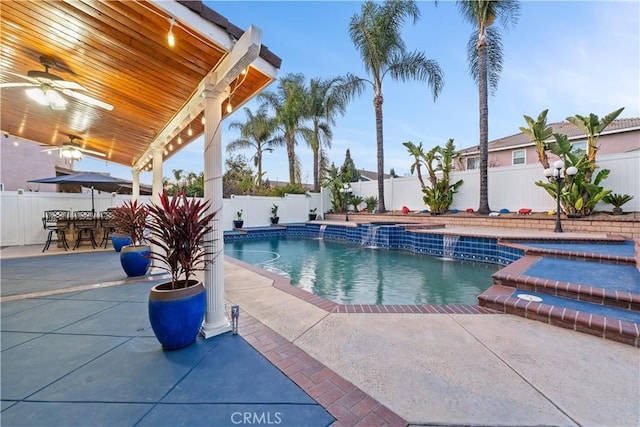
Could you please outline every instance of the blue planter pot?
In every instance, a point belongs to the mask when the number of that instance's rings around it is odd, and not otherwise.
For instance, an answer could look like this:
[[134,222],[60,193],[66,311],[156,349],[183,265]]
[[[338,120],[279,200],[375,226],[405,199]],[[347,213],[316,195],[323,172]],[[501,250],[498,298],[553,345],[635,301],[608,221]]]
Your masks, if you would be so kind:
[[154,286],[150,291],[148,305],[149,319],[153,330],[158,340],[165,349],[178,349],[192,344],[196,339],[204,318],[206,306],[205,289],[203,284],[194,280],[189,280],[191,286],[183,288],[172,290],[170,282]]
[[127,235],[122,234],[118,233],[114,233],[111,238],[112,244],[116,252],[120,252],[122,248],[123,247],[131,244],[131,238]]
[[121,248],[120,257],[121,264],[126,274],[130,277],[146,275],[151,264],[150,253],[150,247],[147,245],[129,245]]

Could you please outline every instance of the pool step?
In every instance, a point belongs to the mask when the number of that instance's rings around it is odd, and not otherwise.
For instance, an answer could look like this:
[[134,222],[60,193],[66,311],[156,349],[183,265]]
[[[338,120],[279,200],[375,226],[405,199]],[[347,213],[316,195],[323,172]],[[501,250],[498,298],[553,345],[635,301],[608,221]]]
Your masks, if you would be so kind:
[[[512,287],[497,285],[493,285],[477,298],[479,306],[506,313],[542,322],[634,346],[640,348],[640,316],[638,312],[559,297],[547,296],[543,294],[531,294],[532,298],[538,296],[542,301],[527,300],[517,296],[525,292],[516,290]],[[545,304],[545,299],[549,302]]]
[[[629,265],[637,265],[638,261],[634,254],[633,247],[626,246],[629,250],[620,250],[607,252],[606,247],[616,247],[617,244],[609,240],[605,243],[597,244],[593,246],[595,248],[590,251],[589,245],[580,244],[578,242],[559,244],[555,247],[548,245],[551,247],[536,247],[534,243],[528,244],[522,241],[514,242],[507,240],[501,240],[500,245],[509,247],[523,251],[525,255],[543,256],[561,258],[576,260],[588,260],[614,264]],[[620,238],[619,244],[625,243],[624,239]]]
[[538,261],[541,257],[528,255],[492,275],[493,284],[527,291],[541,293],[559,297],[568,298],[580,301],[640,312],[640,294],[623,291],[561,281],[525,275],[521,273]]

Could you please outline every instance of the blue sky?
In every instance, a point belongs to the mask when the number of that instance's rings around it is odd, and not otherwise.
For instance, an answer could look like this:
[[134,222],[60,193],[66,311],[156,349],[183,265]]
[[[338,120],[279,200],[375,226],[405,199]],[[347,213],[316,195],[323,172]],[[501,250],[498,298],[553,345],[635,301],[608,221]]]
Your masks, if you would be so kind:
[[[505,59],[498,91],[489,100],[489,139],[493,140],[517,133],[524,124],[523,115],[535,116],[544,109],[549,109],[548,122],[561,121],[572,115],[593,113],[602,116],[620,107],[626,107],[621,117],[640,117],[640,1],[521,1],[521,20],[508,32],[502,31]],[[383,95],[385,172],[393,168],[400,175],[407,174],[412,160],[402,145],[404,141],[423,142],[426,150],[453,137],[457,149],[478,145],[478,99],[477,88],[469,75],[466,60],[466,43],[473,29],[460,15],[454,2],[440,0],[437,7],[431,1],[418,3],[422,16],[416,24],[406,23],[403,32],[408,50],[419,50],[438,62],[444,73],[444,89],[435,103],[426,84],[394,82],[389,77],[384,80]],[[360,59],[348,35],[350,17],[360,11],[361,2],[350,1],[298,2],[204,1],[212,8],[243,29],[252,24],[263,30],[263,43],[283,60],[279,76],[291,73],[303,73],[307,79],[341,75],[349,72],[366,77]],[[343,163],[348,148],[358,169],[377,170],[373,93],[369,90],[349,104],[347,114],[339,118],[333,130],[333,144],[328,156],[337,166]],[[173,169],[199,173],[204,169],[202,142],[196,141],[164,163],[163,175],[171,178]],[[288,180],[286,151],[283,147],[265,155],[263,169],[270,180]],[[129,168],[86,157],[75,168],[83,170],[105,171],[124,178],[131,178]],[[302,140],[295,150],[303,163],[302,181],[312,182],[311,152]],[[239,135],[228,129],[228,122],[245,119],[243,110],[237,110],[223,122],[223,147]],[[142,173],[141,182],[151,183],[151,173]],[[258,103],[250,102],[245,106],[255,110]],[[276,90],[276,82],[266,90]]]

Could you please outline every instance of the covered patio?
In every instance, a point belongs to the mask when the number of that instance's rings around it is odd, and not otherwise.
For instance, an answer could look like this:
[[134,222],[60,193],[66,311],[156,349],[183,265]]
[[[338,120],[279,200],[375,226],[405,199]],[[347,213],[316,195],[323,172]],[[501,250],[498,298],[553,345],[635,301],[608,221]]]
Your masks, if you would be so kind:
[[[130,167],[132,174],[132,196],[135,200],[140,193],[139,174],[143,169],[153,173],[152,192],[156,202],[162,189],[162,163],[202,134],[205,142],[205,198],[212,201],[211,209],[218,212],[222,207],[222,167],[221,122],[230,113],[251,99],[276,79],[281,60],[262,43],[262,31],[257,27],[239,28],[199,1],[111,1],[97,2],[81,1],[25,2],[12,1],[0,3],[3,26],[1,38],[2,68],[0,79],[2,109],[0,118],[3,130],[17,136],[61,149],[60,154],[72,156],[95,155],[107,161]],[[207,292],[207,310],[202,332],[207,338],[228,331],[229,324],[224,312],[223,266],[221,260],[223,231],[219,218],[213,234],[214,245],[212,259],[204,279]]]

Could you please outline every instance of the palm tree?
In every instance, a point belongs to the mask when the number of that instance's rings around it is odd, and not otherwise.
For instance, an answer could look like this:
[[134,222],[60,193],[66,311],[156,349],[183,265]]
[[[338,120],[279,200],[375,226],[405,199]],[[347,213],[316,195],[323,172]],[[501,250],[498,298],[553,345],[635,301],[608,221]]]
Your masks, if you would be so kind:
[[300,163],[295,153],[296,137],[301,136],[304,129],[303,123],[304,117],[304,83],[305,77],[301,74],[290,74],[279,79],[279,84],[276,92],[264,92],[258,95],[258,99],[275,112],[275,120],[283,133],[282,137],[285,143],[287,152],[289,167],[289,182],[292,184],[299,183],[301,174],[300,167]]
[[311,149],[313,154],[313,169],[314,191],[319,193],[321,177],[323,173],[326,169],[328,160],[326,153],[323,147],[331,148],[332,134],[331,126],[335,125],[335,121],[337,114],[343,115],[346,111],[346,101],[338,95],[336,88],[341,79],[337,78],[329,79],[312,79],[305,93],[306,103],[306,108],[305,115],[311,122],[311,127],[308,132],[304,132],[304,138]]
[[383,137],[383,119],[382,108],[383,100],[382,85],[384,79],[388,74],[393,81],[417,80],[429,84],[434,102],[442,88],[444,81],[443,73],[436,61],[427,59],[424,53],[419,51],[407,52],[405,43],[400,33],[405,19],[409,18],[416,22],[421,14],[414,0],[387,0],[382,4],[367,0],[362,6],[361,15],[355,14],[350,21],[350,36],[362,59],[368,78],[361,78],[351,74],[345,76],[342,83],[343,95],[346,99],[362,94],[367,85],[371,85],[374,93],[373,103],[375,112],[377,152],[378,194],[378,209],[381,213],[386,211],[384,197],[384,160]]
[[228,153],[232,153],[238,150],[249,149],[255,150],[253,157],[254,164],[257,168],[257,182],[259,186],[262,182],[263,173],[262,170],[262,160],[264,152],[272,152],[275,147],[283,145],[283,139],[278,137],[272,137],[277,129],[277,124],[274,118],[268,116],[265,106],[261,106],[255,114],[248,108],[243,108],[247,118],[245,122],[235,121],[229,124],[229,129],[236,129],[240,131],[240,138],[234,140],[229,143],[226,148]]
[[471,35],[467,45],[469,68],[470,73],[478,85],[479,90],[480,188],[480,201],[478,212],[482,214],[490,213],[488,198],[488,86],[493,94],[495,92],[502,69],[503,53],[500,32],[498,28],[492,26],[497,17],[506,30],[519,19],[520,3],[516,0],[459,0],[457,4],[460,11],[464,18],[477,28]]
[[184,181],[183,183],[184,177],[184,171],[181,169],[173,169],[172,171],[175,181],[175,185],[178,192],[182,190],[184,186]]

